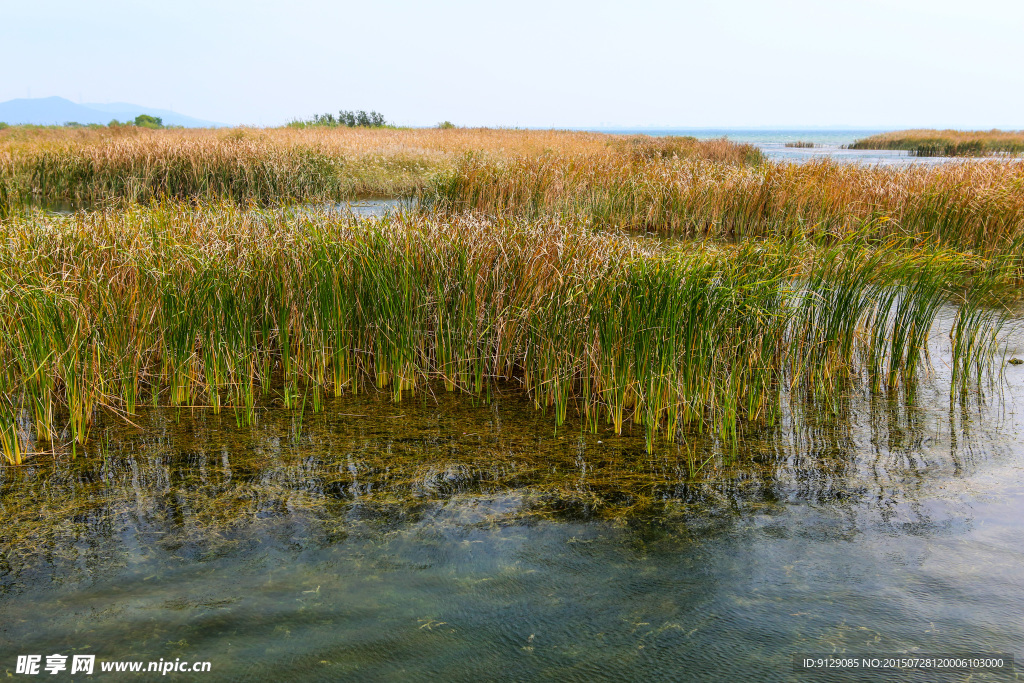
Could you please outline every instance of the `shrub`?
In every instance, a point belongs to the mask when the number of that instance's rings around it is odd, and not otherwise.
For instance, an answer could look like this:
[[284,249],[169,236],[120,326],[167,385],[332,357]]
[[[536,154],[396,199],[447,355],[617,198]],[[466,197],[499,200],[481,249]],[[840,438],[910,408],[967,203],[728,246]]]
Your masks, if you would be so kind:
[[161,129],[164,127],[162,123],[162,118],[143,114],[139,114],[134,121],[134,125],[138,127],[153,129]]

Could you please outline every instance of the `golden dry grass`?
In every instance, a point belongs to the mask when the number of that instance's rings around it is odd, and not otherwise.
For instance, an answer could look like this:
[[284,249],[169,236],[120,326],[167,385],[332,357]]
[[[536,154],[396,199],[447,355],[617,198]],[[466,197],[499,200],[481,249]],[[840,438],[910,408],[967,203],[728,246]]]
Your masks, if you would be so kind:
[[689,137],[665,140],[640,136],[613,136],[587,132],[475,129],[362,129],[313,127],[304,129],[149,130],[127,127],[111,129],[13,128],[0,132],[0,211],[27,200],[94,202],[115,198],[136,201],[161,197],[250,200],[267,203],[312,199],[341,200],[370,196],[408,196],[420,190],[434,172],[448,168],[468,154],[496,159],[525,156],[535,157],[554,152],[595,161],[619,158],[641,163],[664,158],[700,158],[729,163],[743,163],[760,159],[757,149],[720,140],[698,141]]
[[1024,153],[1024,131],[1004,131],[1000,130],[974,131],[921,129],[882,133],[855,141],[849,148],[858,149],[905,150],[916,156],[976,156],[1007,155],[1016,156]]
[[723,238],[829,234],[838,238],[866,231],[878,237],[903,236],[965,249],[1019,256],[1024,245],[1024,164],[1009,162],[964,162],[929,166],[873,167],[822,160],[800,164],[766,162],[756,165],[724,164],[689,157],[642,164],[620,157],[599,158],[552,153],[540,156],[516,156],[503,159],[465,158],[452,170],[437,174],[426,194],[427,203],[459,211],[469,209],[492,215],[570,215],[600,226],[677,235]]

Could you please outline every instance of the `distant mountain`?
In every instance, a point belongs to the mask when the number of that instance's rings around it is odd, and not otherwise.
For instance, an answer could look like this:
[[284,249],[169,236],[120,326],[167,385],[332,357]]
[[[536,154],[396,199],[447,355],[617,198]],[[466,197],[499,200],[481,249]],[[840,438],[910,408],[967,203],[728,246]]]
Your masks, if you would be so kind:
[[180,114],[171,110],[143,107],[135,104],[118,102],[105,104],[97,103],[87,103],[82,106],[105,113],[121,121],[134,120],[138,115],[143,114],[160,117],[165,125],[169,125],[189,127],[222,127],[230,124],[221,123],[198,119]]
[[83,124],[107,124],[113,119],[124,121],[134,120],[140,113],[160,117],[165,125],[191,127],[219,127],[227,124],[198,119],[166,110],[125,103],[97,104],[77,104],[64,98],[55,96],[46,98],[16,99],[0,103],[0,122],[11,124],[59,125],[69,122],[75,122]]

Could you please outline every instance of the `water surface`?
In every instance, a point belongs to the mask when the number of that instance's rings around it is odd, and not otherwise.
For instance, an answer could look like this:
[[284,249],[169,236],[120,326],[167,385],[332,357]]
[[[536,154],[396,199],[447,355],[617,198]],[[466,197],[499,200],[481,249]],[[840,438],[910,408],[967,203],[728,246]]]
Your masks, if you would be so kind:
[[[823,159],[867,165],[932,165],[946,163],[959,163],[982,160],[1006,160],[1006,157],[915,157],[902,150],[856,150],[844,148],[857,140],[887,131],[877,130],[856,130],[798,129],[792,130],[744,129],[703,129],[646,129],[603,131],[607,132],[661,136],[691,136],[701,139],[726,138],[734,142],[751,144],[759,148],[769,160],[801,163]],[[786,147],[786,143],[809,142],[815,145],[811,148]]]
[[[893,680],[892,675],[831,677],[792,672],[793,653],[1020,652],[1024,637],[1024,418],[1024,366],[1007,366],[1003,396],[950,404],[941,352],[932,377],[921,385],[913,401],[854,390],[831,406],[811,406],[794,398],[781,425],[746,432],[737,448],[693,431],[647,455],[642,433],[584,432],[576,421],[559,430],[512,386],[502,386],[490,403],[445,393],[439,386],[395,404],[382,395],[345,396],[318,414],[283,411],[269,396],[256,427],[239,428],[230,412],[143,410],[134,426],[109,418],[97,425],[89,452],[75,460],[38,456],[24,468],[1,468],[0,658],[12,672],[16,654],[89,653],[108,660],[210,660],[212,671],[193,680]],[[916,674],[899,680],[938,680],[934,674]],[[997,674],[975,674],[970,680],[1005,680]]]

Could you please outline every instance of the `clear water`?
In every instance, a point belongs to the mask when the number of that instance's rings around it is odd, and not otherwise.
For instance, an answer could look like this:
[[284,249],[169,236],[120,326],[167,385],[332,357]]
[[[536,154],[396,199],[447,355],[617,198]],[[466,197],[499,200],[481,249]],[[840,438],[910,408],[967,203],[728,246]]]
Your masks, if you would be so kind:
[[[1024,603],[1024,366],[1007,366],[1001,399],[950,405],[941,347],[934,374],[911,403],[853,392],[828,411],[794,401],[782,425],[745,434],[737,451],[699,433],[647,455],[641,434],[586,433],[572,421],[562,430],[509,386],[486,404],[440,390],[394,404],[376,395],[336,398],[319,414],[282,411],[270,397],[256,427],[239,428],[230,414],[148,409],[131,426],[112,418],[97,426],[89,451],[75,460],[38,456],[22,468],[0,468],[0,665],[13,673],[17,654],[94,653],[101,660],[210,660],[213,669],[193,680],[560,680],[834,680],[792,671],[793,653],[1022,652]],[[901,680],[936,680],[935,674],[909,674]],[[841,680],[893,680],[861,673]],[[998,674],[975,674],[970,680],[1004,680]],[[1008,353],[1024,355],[1017,337]]]

